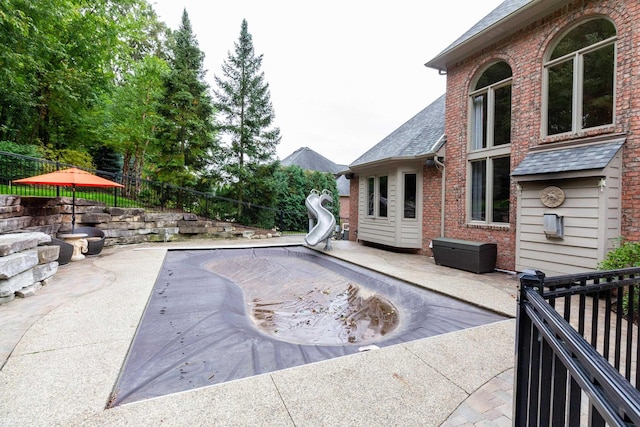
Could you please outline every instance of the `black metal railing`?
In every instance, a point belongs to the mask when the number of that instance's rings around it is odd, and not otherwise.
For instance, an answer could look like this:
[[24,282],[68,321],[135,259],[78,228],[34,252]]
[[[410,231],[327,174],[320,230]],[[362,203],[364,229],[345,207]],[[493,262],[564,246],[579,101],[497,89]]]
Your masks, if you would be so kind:
[[517,319],[516,354],[513,425],[518,426],[623,426],[640,425],[640,372],[638,368],[640,332],[637,321],[638,315],[637,297],[640,290],[640,268],[625,269],[546,278],[541,271],[526,271],[521,274]]
[[[81,168],[102,177],[123,184],[123,188],[77,187],[76,197],[99,201],[108,206],[121,207],[137,207],[159,211],[169,211],[193,213],[203,218],[242,224],[246,226],[270,230],[275,229],[289,233],[304,233],[308,224],[307,213],[303,208],[300,212],[286,211],[271,207],[253,204],[173,185],[100,170]],[[0,151],[0,186],[3,186],[0,193],[24,196],[38,196],[71,197],[71,188],[62,186],[28,185],[16,185],[11,182],[18,179],[47,173],[74,166],[73,165],[45,160],[23,155]]]

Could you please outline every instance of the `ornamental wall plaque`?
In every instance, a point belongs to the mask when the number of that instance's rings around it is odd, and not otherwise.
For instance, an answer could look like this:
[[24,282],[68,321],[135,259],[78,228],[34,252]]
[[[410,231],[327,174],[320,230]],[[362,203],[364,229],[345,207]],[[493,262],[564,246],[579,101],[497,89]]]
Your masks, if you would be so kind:
[[559,207],[563,203],[565,199],[565,195],[564,191],[560,188],[556,186],[548,186],[541,191],[540,199],[544,206],[551,208]]

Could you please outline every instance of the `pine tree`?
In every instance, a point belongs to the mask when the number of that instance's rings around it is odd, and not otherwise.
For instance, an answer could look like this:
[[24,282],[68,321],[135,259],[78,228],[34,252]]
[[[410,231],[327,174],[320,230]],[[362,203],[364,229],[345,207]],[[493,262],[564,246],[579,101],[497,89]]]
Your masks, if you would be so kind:
[[227,60],[222,65],[222,77],[214,76],[218,88],[214,92],[216,109],[221,123],[219,129],[226,143],[223,170],[228,181],[235,191],[235,197],[238,201],[238,215],[242,216],[242,203],[248,195],[246,189],[252,187],[253,172],[259,166],[273,162],[276,147],[280,140],[280,129],[271,126],[275,117],[270,99],[269,85],[265,81],[264,74],[261,70],[262,56],[255,54],[251,35],[248,31],[247,21],[243,19],[239,40],[234,45],[234,53],[229,52]]
[[204,82],[205,72],[203,68],[204,53],[199,49],[186,9],[184,10],[180,27],[173,35],[169,65],[171,70],[165,82],[166,93],[159,109],[163,124],[160,127],[161,153],[158,159],[156,174],[159,180],[189,187],[196,187],[201,177],[206,174],[217,148],[213,123],[213,107],[208,85]]

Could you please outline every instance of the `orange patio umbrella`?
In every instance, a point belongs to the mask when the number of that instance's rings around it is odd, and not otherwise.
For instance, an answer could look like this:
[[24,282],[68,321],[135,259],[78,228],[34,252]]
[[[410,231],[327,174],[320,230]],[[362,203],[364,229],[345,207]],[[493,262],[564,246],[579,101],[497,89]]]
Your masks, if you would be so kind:
[[108,180],[80,169],[74,167],[49,173],[11,181],[14,183],[40,185],[45,185],[68,186],[72,187],[72,233],[74,232],[75,224],[75,189],[77,186],[90,187],[124,187],[123,185],[113,181]]

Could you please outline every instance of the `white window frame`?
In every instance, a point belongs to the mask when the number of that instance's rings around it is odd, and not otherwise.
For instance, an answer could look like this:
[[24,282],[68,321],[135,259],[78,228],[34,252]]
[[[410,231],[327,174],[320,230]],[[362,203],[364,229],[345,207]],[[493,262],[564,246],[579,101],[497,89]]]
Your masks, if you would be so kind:
[[[406,170],[401,173],[402,196],[401,203],[402,207],[401,212],[401,217],[402,221],[409,221],[407,222],[417,221],[420,215],[419,204],[421,199],[420,196],[421,187],[419,183],[420,174],[416,171],[412,170]],[[405,207],[406,193],[406,182],[405,180],[407,175],[415,175],[415,196],[414,217],[410,218],[406,217]]]
[[[366,217],[376,217],[376,205],[375,201],[377,200],[377,188],[376,184],[377,180],[375,176],[367,176],[365,183],[366,189],[366,203],[365,207],[366,211]],[[373,193],[370,192],[369,184],[372,179],[373,181]],[[373,203],[371,210],[370,208],[370,203]]]
[[[389,210],[390,210],[388,202],[389,196],[389,187],[390,179],[388,174],[386,175],[371,175],[367,176],[365,186],[366,184],[366,207],[365,205],[366,213],[366,217],[370,218],[374,218],[387,219],[389,216]],[[380,178],[385,177],[387,178],[387,216],[380,216],[380,210],[379,208],[381,195],[380,194]],[[369,214],[369,206],[371,193],[369,191],[369,182],[372,178],[374,183],[373,200],[373,214]]]

